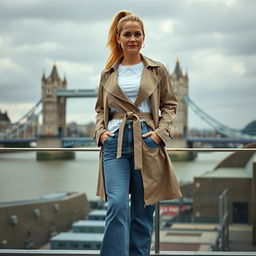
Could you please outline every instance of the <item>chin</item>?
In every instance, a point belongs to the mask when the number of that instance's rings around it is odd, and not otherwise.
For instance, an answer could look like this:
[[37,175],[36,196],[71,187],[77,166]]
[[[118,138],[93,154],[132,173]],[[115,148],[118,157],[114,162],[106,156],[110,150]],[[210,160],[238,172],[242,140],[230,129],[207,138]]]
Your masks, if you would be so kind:
[[133,53],[140,52],[141,48],[136,48],[134,49],[127,49],[127,52],[132,52]]

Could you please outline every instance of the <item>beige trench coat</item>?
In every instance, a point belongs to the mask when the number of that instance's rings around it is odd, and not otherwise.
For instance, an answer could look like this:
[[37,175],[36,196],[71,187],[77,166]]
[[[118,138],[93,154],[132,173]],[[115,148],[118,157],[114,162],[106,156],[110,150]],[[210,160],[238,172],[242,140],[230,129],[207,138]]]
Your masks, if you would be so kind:
[[[142,146],[142,167],[141,171],[142,175],[144,190],[144,204],[153,204],[159,201],[173,199],[181,197],[181,192],[171,162],[165,149],[165,144],[167,140],[171,135],[170,127],[176,114],[177,100],[170,82],[169,74],[164,66],[160,63],[141,55],[144,63],[144,68],[142,74],[140,88],[136,101],[132,103],[127,96],[123,93],[118,84],[117,75],[117,68],[121,60],[120,58],[110,69],[102,71],[97,100],[95,108],[96,112],[96,123],[95,138],[98,146],[102,146],[100,138],[101,134],[107,131],[107,126],[109,119],[109,107],[111,106],[120,111],[125,113],[130,112],[136,113],[140,112],[138,108],[140,103],[149,98],[152,110],[152,120],[147,121],[148,124],[162,140],[158,147],[154,149],[148,147],[143,143],[139,145]],[[99,156],[99,168],[97,190],[97,194],[102,200],[107,200],[105,192],[104,179],[104,171],[102,161],[102,148]]]

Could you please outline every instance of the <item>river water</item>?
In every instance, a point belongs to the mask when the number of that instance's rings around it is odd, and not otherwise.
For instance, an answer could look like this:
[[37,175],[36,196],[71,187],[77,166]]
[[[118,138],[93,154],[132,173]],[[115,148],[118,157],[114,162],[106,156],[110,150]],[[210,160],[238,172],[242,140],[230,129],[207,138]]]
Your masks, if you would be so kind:
[[[0,154],[0,202],[35,199],[48,194],[59,192],[85,192],[89,200],[94,200],[98,198],[95,196],[98,167],[98,152],[76,152],[76,158],[73,160],[51,161],[36,161],[36,152],[26,152],[22,153],[6,153]],[[205,172],[213,169],[215,165],[223,159],[229,153],[219,152],[212,153],[199,153],[195,161],[173,162],[177,177],[180,183],[185,183],[193,181],[193,177],[198,176]]]

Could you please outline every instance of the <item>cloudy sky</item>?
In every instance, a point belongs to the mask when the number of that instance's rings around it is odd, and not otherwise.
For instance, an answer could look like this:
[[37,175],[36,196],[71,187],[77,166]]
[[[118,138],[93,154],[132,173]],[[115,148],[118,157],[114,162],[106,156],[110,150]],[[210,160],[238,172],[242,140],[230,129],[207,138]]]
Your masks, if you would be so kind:
[[[135,14],[141,17],[145,25],[146,39],[142,54],[164,63],[172,74],[177,57],[183,69],[189,73],[189,95],[196,104],[218,121],[233,128],[241,129],[249,122],[256,119],[256,26],[256,1],[250,0],[131,0],[124,1],[116,0],[103,1],[95,0],[0,0],[0,109],[8,112],[12,122],[16,121],[30,109],[41,97],[41,76],[44,71],[47,77],[51,71],[53,63],[57,64],[59,75],[63,78],[66,73],[69,89],[90,89],[98,86],[100,72],[104,67],[108,53],[105,47],[109,26],[115,13],[121,9],[129,9]],[[81,123],[86,123],[93,120],[95,115],[94,110],[95,99],[68,99],[67,112],[67,122],[74,121]],[[189,110],[189,127],[210,127]]]

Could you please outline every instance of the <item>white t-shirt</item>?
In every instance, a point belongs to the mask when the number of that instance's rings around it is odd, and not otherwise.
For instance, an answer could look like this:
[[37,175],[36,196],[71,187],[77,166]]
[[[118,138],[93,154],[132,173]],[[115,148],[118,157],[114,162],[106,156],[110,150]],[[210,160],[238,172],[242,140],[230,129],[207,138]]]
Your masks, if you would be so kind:
[[[140,63],[133,65],[123,65],[119,64],[117,72],[119,86],[124,94],[134,103],[136,100],[139,91],[141,78],[144,66],[144,63],[141,61]],[[108,127],[109,132],[113,132],[117,130],[122,120],[116,119],[111,119],[113,120],[109,120]],[[149,99],[146,99],[145,101],[141,103],[138,107],[141,113],[142,112],[151,112],[151,108]],[[113,112],[119,111],[118,110],[112,107],[110,107],[110,113],[115,113]]]

